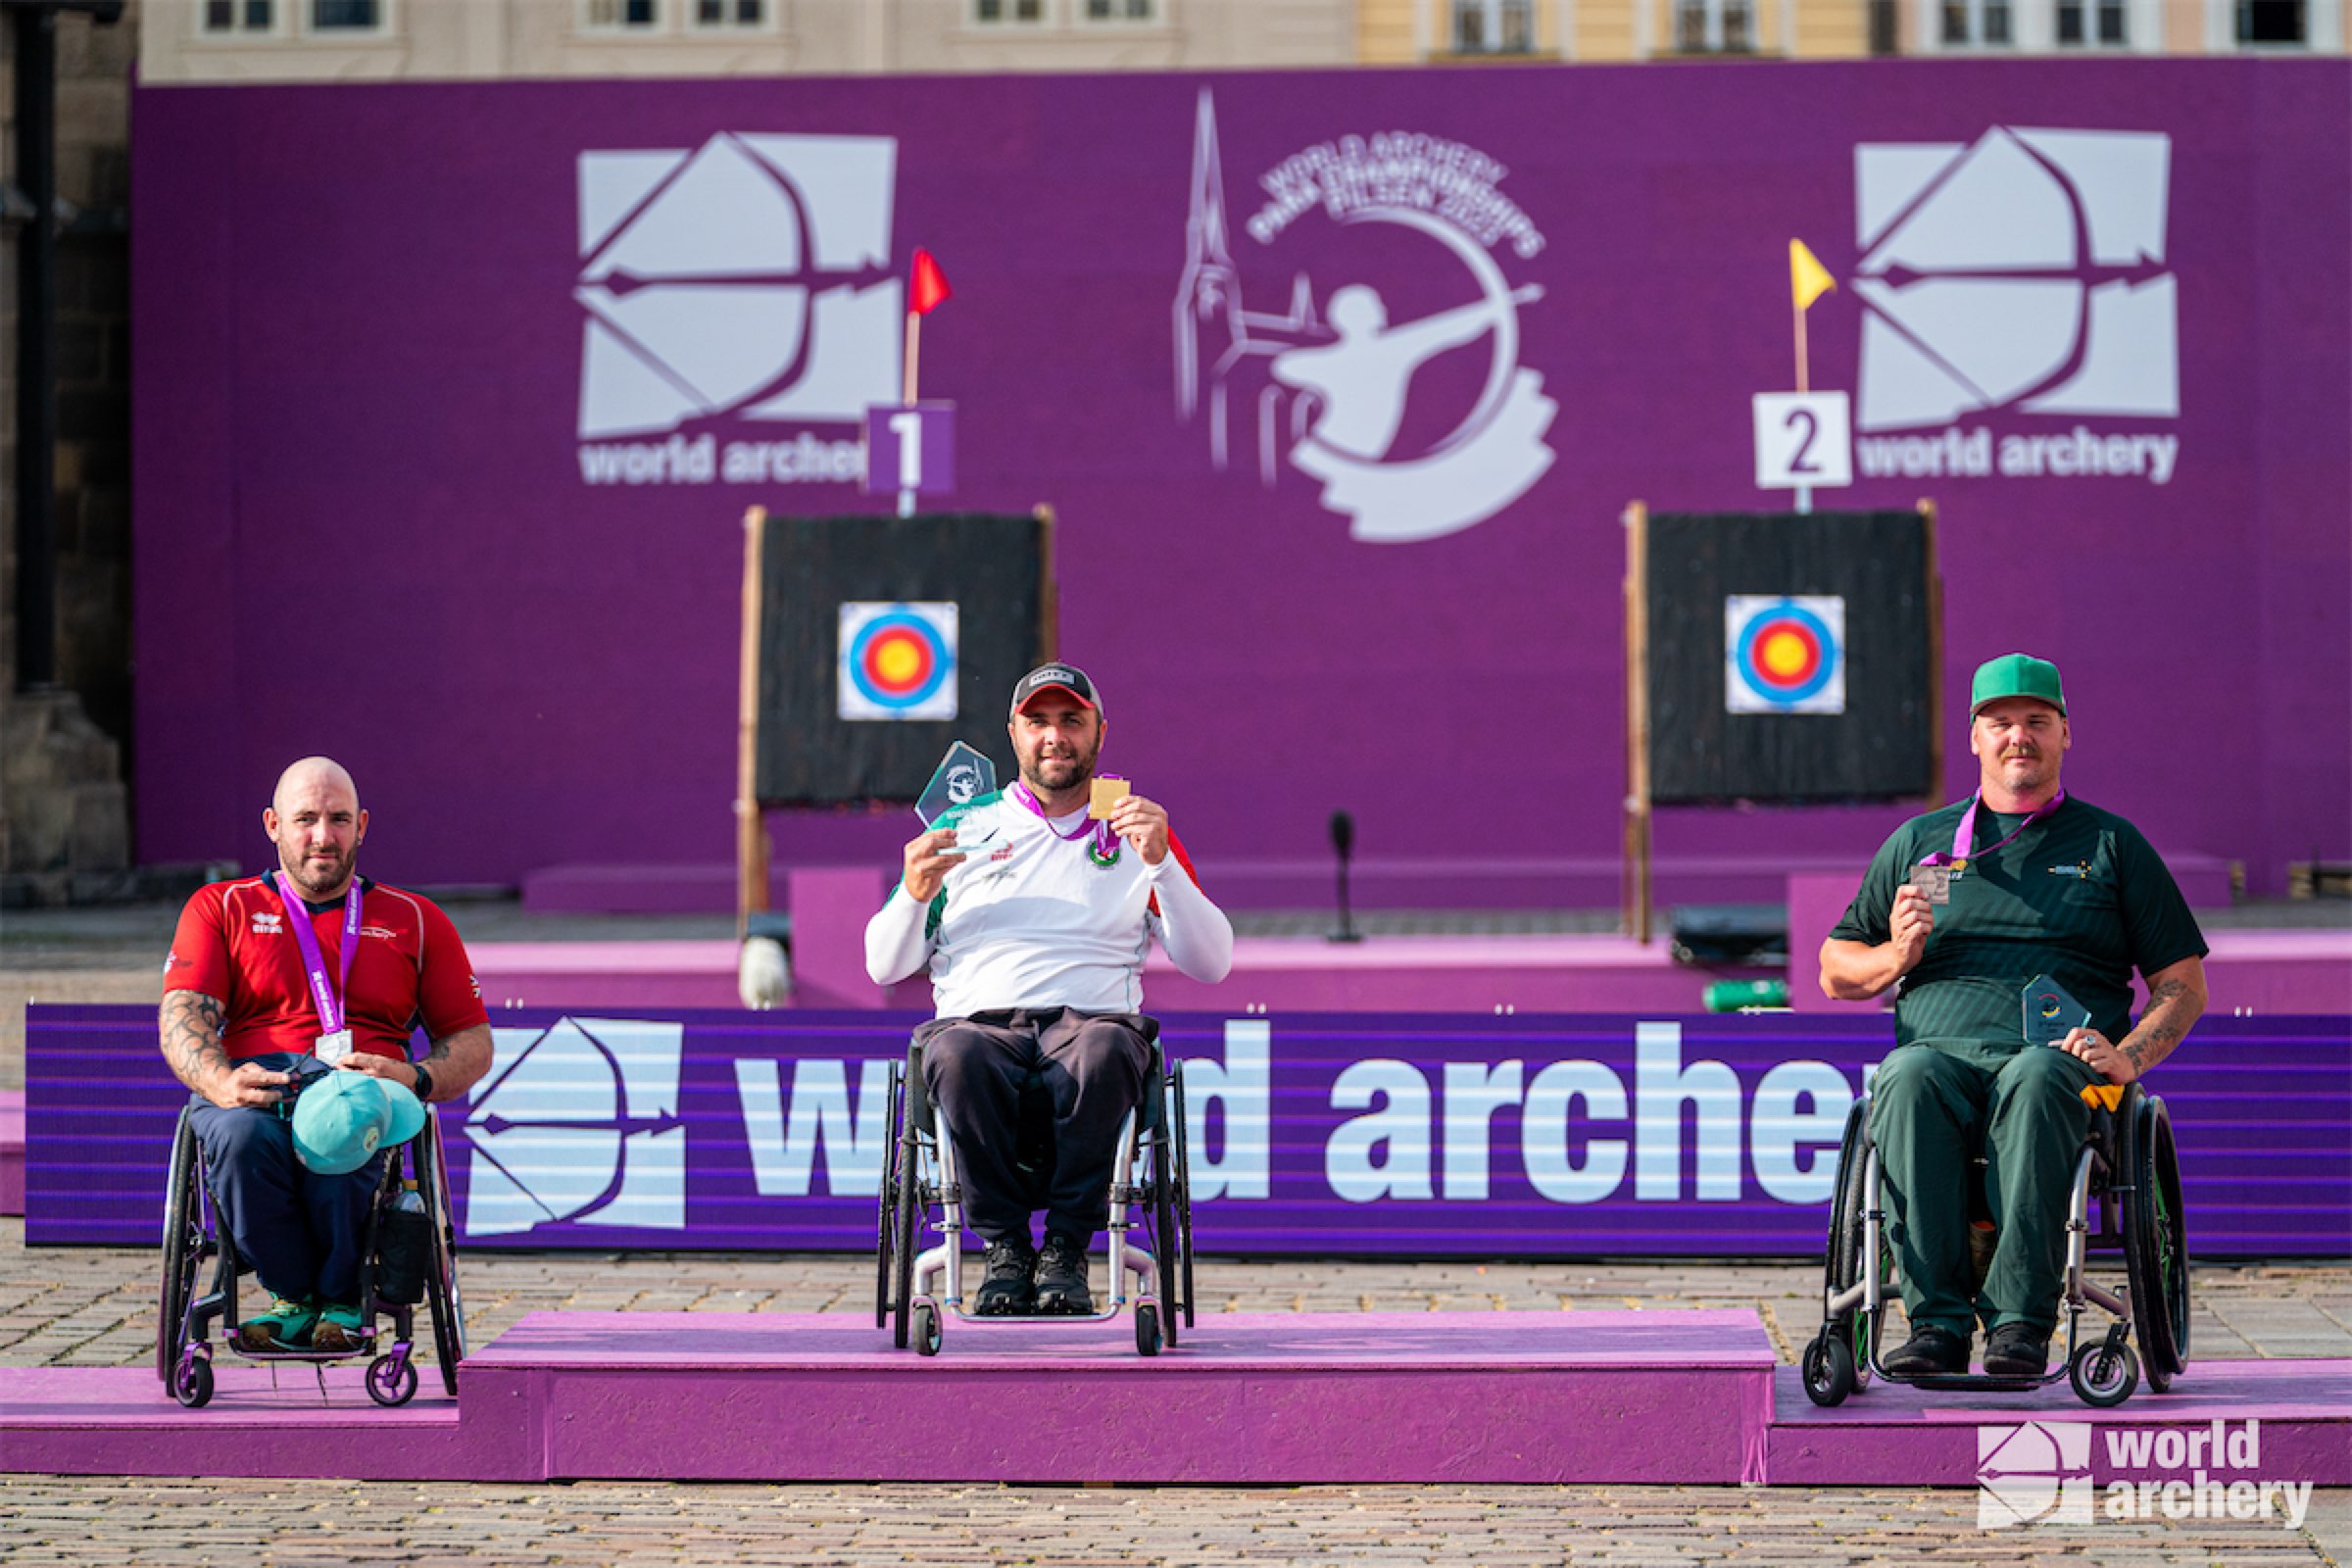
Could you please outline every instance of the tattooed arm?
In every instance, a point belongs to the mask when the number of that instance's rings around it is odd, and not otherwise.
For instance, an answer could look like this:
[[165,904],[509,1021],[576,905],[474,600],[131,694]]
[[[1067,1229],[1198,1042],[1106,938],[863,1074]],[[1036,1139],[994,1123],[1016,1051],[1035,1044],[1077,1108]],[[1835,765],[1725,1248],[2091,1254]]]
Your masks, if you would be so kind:
[[229,1059],[222,1042],[222,1003],[218,999],[195,991],[175,990],[166,993],[159,1015],[160,1044],[166,1061],[183,1084],[218,1106],[270,1105],[282,1099],[274,1086],[290,1081],[286,1073],[270,1071],[252,1063],[236,1064]]
[[2111,1043],[2093,1029],[2075,1029],[2060,1046],[2116,1084],[2130,1084],[2166,1058],[2187,1033],[2206,1006],[2207,989],[2201,957],[2192,956],[2146,976],[2150,999],[2135,1027],[2121,1042]]

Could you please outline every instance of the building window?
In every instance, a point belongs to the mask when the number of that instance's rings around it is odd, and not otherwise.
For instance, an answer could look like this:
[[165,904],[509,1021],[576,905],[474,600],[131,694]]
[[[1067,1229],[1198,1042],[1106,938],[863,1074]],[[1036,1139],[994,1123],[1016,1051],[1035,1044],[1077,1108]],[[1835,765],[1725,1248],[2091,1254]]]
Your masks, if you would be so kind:
[[1088,23],[1150,23],[1156,20],[1156,0],[1083,0],[1080,15]]
[[1900,28],[1896,0],[1868,0],[1868,44],[1870,53],[1875,56],[1891,56],[1900,52]]
[[267,33],[274,30],[276,21],[274,0],[204,0],[201,16],[202,30],[207,34],[220,35],[238,33]]
[[760,28],[766,24],[766,0],[694,0],[692,18],[696,26],[702,28]]
[[2063,46],[2093,44],[2104,46],[2123,46],[2129,43],[2125,0],[2058,0],[2056,15],[2056,41]]
[[1942,0],[1941,42],[1947,46],[2009,46],[2014,40],[2010,0]]
[[1453,0],[1453,37],[1456,54],[1520,54],[1534,51],[1533,0]]
[[2305,45],[2310,41],[2306,0],[2237,0],[2235,8],[2235,42],[2241,45]]
[[1747,53],[1755,49],[1749,0],[1675,0],[1675,49],[1685,53]]
[[655,28],[660,24],[660,0],[586,0],[586,26],[593,30],[638,30]]
[[1009,24],[1033,24],[1042,23],[1044,0],[972,0],[971,18],[976,24],[990,25]]
[[364,31],[368,32],[380,30],[383,21],[383,6],[380,0],[312,0],[308,25],[313,32]]

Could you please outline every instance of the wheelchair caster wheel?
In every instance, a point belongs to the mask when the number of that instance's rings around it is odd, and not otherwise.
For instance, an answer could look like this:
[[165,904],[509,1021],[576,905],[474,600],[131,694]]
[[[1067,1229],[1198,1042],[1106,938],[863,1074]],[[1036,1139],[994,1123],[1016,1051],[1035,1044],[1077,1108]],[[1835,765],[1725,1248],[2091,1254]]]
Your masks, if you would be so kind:
[[2069,1363],[2069,1377],[2077,1396],[2089,1405],[2104,1408],[2122,1404],[2135,1390],[2139,1380],[2138,1358],[2129,1345],[2110,1346],[2103,1342],[2080,1347]]
[[911,1316],[911,1336],[918,1354],[928,1357],[938,1353],[944,1341],[939,1309],[928,1301],[913,1305]]
[[367,1392],[372,1400],[382,1406],[393,1407],[407,1403],[417,1391],[419,1379],[416,1363],[408,1357],[387,1353],[375,1358],[368,1368],[365,1381]]
[[1826,1325],[1805,1349],[1801,1364],[1805,1392],[1813,1403],[1823,1407],[1836,1407],[1858,1389],[1856,1364],[1851,1347],[1843,1335]]
[[1154,1304],[1143,1303],[1137,1306],[1134,1312],[1136,1348],[1143,1356],[1154,1356],[1161,1348],[1162,1338],[1158,1309]]
[[172,1385],[173,1397],[183,1406],[192,1409],[204,1407],[214,1396],[216,1386],[214,1369],[208,1356],[191,1356],[177,1373]]

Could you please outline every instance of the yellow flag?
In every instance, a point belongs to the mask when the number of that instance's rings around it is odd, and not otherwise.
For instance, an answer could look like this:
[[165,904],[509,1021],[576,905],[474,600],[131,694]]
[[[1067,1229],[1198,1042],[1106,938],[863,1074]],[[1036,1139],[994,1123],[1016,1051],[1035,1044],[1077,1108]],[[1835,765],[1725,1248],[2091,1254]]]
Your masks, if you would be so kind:
[[1789,243],[1789,259],[1793,300],[1797,310],[1805,310],[1824,292],[1834,290],[1837,286],[1833,277],[1801,240],[1791,239]]

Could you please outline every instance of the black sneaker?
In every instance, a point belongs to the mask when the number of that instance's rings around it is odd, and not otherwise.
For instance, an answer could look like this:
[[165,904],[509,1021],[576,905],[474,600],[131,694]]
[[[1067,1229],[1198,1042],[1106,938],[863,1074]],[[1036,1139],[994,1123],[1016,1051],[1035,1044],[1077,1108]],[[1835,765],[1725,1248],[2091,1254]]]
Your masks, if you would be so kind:
[[1089,1315],[1095,1310],[1087,1281],[1087,1258],[1084,1245],[1061,1231],[1049,1231],[1036,1264],[1036,1303],[1040,1314],[1070,1315]]
[[1987,1336],[1983,1367],[1986,1373],[1999,1376],[2040,1376],[2046,1371],[2049,1334],[2024,1322],[2011,1322],[1994,1327]]
[[975,1311],[980,1315],[1027,1315],[1035,1309],[1035,1290],[1032,1279],[1038,1256],[1025,1238],[989,1242],[985,1255],[986,1276],[975,1297]]
[[1882,1365],[1887,1374],[1905,1377],[1965,1373],[1968,1369],[1968,1344],[1944,1329],[1930,1325],[1924,1325],[1916,1328],[1905,1344],[1884,1357]]

